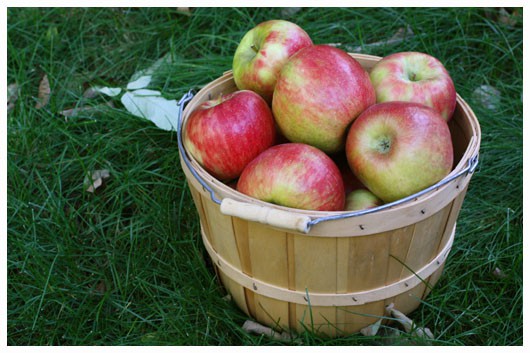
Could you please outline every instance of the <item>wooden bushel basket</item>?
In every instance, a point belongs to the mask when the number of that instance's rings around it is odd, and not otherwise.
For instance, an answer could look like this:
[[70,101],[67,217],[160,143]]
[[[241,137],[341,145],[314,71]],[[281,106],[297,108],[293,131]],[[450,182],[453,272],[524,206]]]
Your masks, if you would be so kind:
[[[476,117],[465,101],[459,95],[454,116],[449,123],[454,145],[455,164],[451,173],[439,183],[410,197],[374,209],[354,212],[334,212],[308,211],[283,207],[260,201],[241,194],[208,174],[183,148],[182,136],[189,114],[204,101],[237,90],[231,72],[227,73],[202,88],[195,96],[183,97],[180,103],[181,114],[178,136],[181,163],[200,219],[202,239],[221,281],[239,308],[257,321],[274,329],[300,332],[307,329],[329,336],[340,336],[357,332],[385,315],[385,307],[391,303],[405,315],[416,309],[438,281],[454,239],[456,222],[470,180],[477,164],[480,144],[480,127]],[[381,57],[350,53],[368,72]],[[189,102],[182,112],[185,101]]]

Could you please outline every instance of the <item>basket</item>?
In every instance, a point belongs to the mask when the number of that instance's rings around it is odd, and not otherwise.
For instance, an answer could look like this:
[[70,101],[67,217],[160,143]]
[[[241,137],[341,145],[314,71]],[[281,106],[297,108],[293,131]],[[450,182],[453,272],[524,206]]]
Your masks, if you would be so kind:
[[[480,143],[480,128],[477,118],[466,102],[458,95],[454,117],[449,121],[455,156],[455,166],[448,176],[435,185],[409,197],[372,209],[353,212],[331,212],[299,210],[266,203],[240,193],[211,176],[185,150],[182,143],[184,127],[191,112],[204,100],[237,90],[230,71],[201,89],[195,96],[188,92],[179,103],[181,115],[178,133],[180,159],[200,220],[202,240],[222,283],[239,308],[257,321],[274,329],[301,332],[305,330],[328,336],[341,336],[357,332],[385,316],[385,308],[390,304],[403,313],[408,314],[417,308],[439,279],[454,239],[456,223],[470,180],[477,165]],[[381,57],[350,53],[368,72]]]

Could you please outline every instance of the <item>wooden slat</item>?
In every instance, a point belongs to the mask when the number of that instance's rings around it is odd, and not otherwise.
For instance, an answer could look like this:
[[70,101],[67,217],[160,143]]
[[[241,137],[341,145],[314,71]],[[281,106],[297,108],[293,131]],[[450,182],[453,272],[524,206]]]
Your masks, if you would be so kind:
[[[336,292],[337,284],[336,266],[337,262],[337,243],[336,238],[323,238],[309,237],[302,235],[294,235],[295,269],[295,289],[299,291],[304,291],[307,289],[309,293],[332,293]],[[313,325],[313,329],[325,330],[327,334],[334,335],[334,329],[328,325],[328,321],[332,323],[336,321],[336,311],[334,307],[310,307],[306,305],[297,304],[296,309],[297,322],[302,322],[308,327]]]
[[[438,254],[437,250],[445,227],[451,206],[451,205],[438,212],[427,219],[415,225],[411,243],[407,256],[404,262],[406,266],[403,266],[401,278],[407,277],[414,273],[420,269]],[[419,298],[422,298],[426,287],[425,283],[421,283],[409,291],[390,299],[387,299],[387,304],[394,303],[396,309],[404,313],[407,313],[415,309],[419,304]]]
[[[251,262],[252,272],[252,276],[270,284],[286,288],[288,287],[288,277],[287,244],[285,232],[273,230],[269,227],[258,223],[250,222],[248,226],[248,235],[249,257]],[[289,323],[289,308],[287,302],[278,300],[254,293],[254,302],[257,321],[258,320],[272,326],[278,324],[283,327],[288,327]]]
[[231,295],[232,299],[236,304],[245,314],[250,315],[250,312],[247,305],[247,301],[245,293],[245,288],[240,285],[229,277],[224,274],[221,270],[217,271],[217,272],[221,281],[227,292]]
[[241,263],[239,256],[233,229],[231,217],[221,214],[219,210],[219,206],[212,201],[204,197],[202,198],[205,215],[208,220],[209,226],[208,228],[212,247],[221,257],[231,264],[241,269]]

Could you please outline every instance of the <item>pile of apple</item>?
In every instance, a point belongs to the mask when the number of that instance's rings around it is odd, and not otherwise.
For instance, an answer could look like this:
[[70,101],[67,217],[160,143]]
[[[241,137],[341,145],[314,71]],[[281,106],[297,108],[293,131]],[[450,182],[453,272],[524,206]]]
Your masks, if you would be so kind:
[[233,76],[238,90],[205,102],[192,112],[185,129],[184,144],[187,150],[205,170],[221,181],[234,185],[239,192],[267,202],[299,209],[330,211],[367,209],[406,197],[434,184],[444,178],[453,168],[453,145],[447,122],[451,119],[456,105],[456,93],[452,79],[440,61],[428,54],[416,52],[398,52],[381,59],[369,73],[345,51],[326,45],[314,45],[308,34],[296,24],[282,20],[271,20],[259,24],[244,35],[233,57]]

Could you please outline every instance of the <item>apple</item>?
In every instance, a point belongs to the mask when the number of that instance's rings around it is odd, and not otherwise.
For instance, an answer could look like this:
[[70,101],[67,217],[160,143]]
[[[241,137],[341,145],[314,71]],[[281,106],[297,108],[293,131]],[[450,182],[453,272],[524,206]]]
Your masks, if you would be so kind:
[[354,211],[368,209],[376,207],[381,205],[384,203],[379,198],[370,191],[364,188],[360,188],[352,191],[346,195],[346,203],[345,210]]
[[447,121],[451,120],[456,104],[456,92],[452,78],[444,66],[437,58],[421,52],[400,52],[386,56],[376,63],[369,76],[376,91],[378,103],[390,101],[404,101],[420,103],[431,107],[435,110]]
[[290,58],[281,71],[274,91],[272,105],[273,114],[281,131],[289,141],[309,144],[327,153],[334,153],[343,150],[348,127],[352,121],[364,110],[376,102],[375,91],[370,81],[369,75],[358,62],[344,51],[327,45],[315,45],[301,50]]
[[330,157],[320,150],[307,144],[297,143],[286,143],[273,146],[263,152],[247,165],[241,174],[237,186],[237,190],[245,194],[263,201],[288,207],[308,210],[331,211],[343,210],[345,202],[344,187],[339,169]]
[[392,101],[373,105],[363,112],[353,123],[348,133],[345,150],[348,162],[353,172],[369,190],[385,202],[395,201],[420,191],[434,184],[442,179],[451,171],[453,164],[453,148],[451,136],[447,123],[435,110],[419,103]]
[[255,91],[259,94],[270,104],[272,96],[280,70],[290,57],[298,51],[313,44],[311,39],[307,33],[299,26],[291,22],[283,20],[269,20],[259,24],[247,32],[241,40],[235,52],[232,65],[234,81],[239,89],[247,89]]
[[270,108],[266,101],[255,92],[248,90],[242,90],[233,92],[205,102],[200,105],[191,113],[186,125],[183,142],[186,149],[205,170],[220,180],[227,181],[238,177],[246,165],[260,153],[272,145],[276,137],[276,129],[274,119]]

